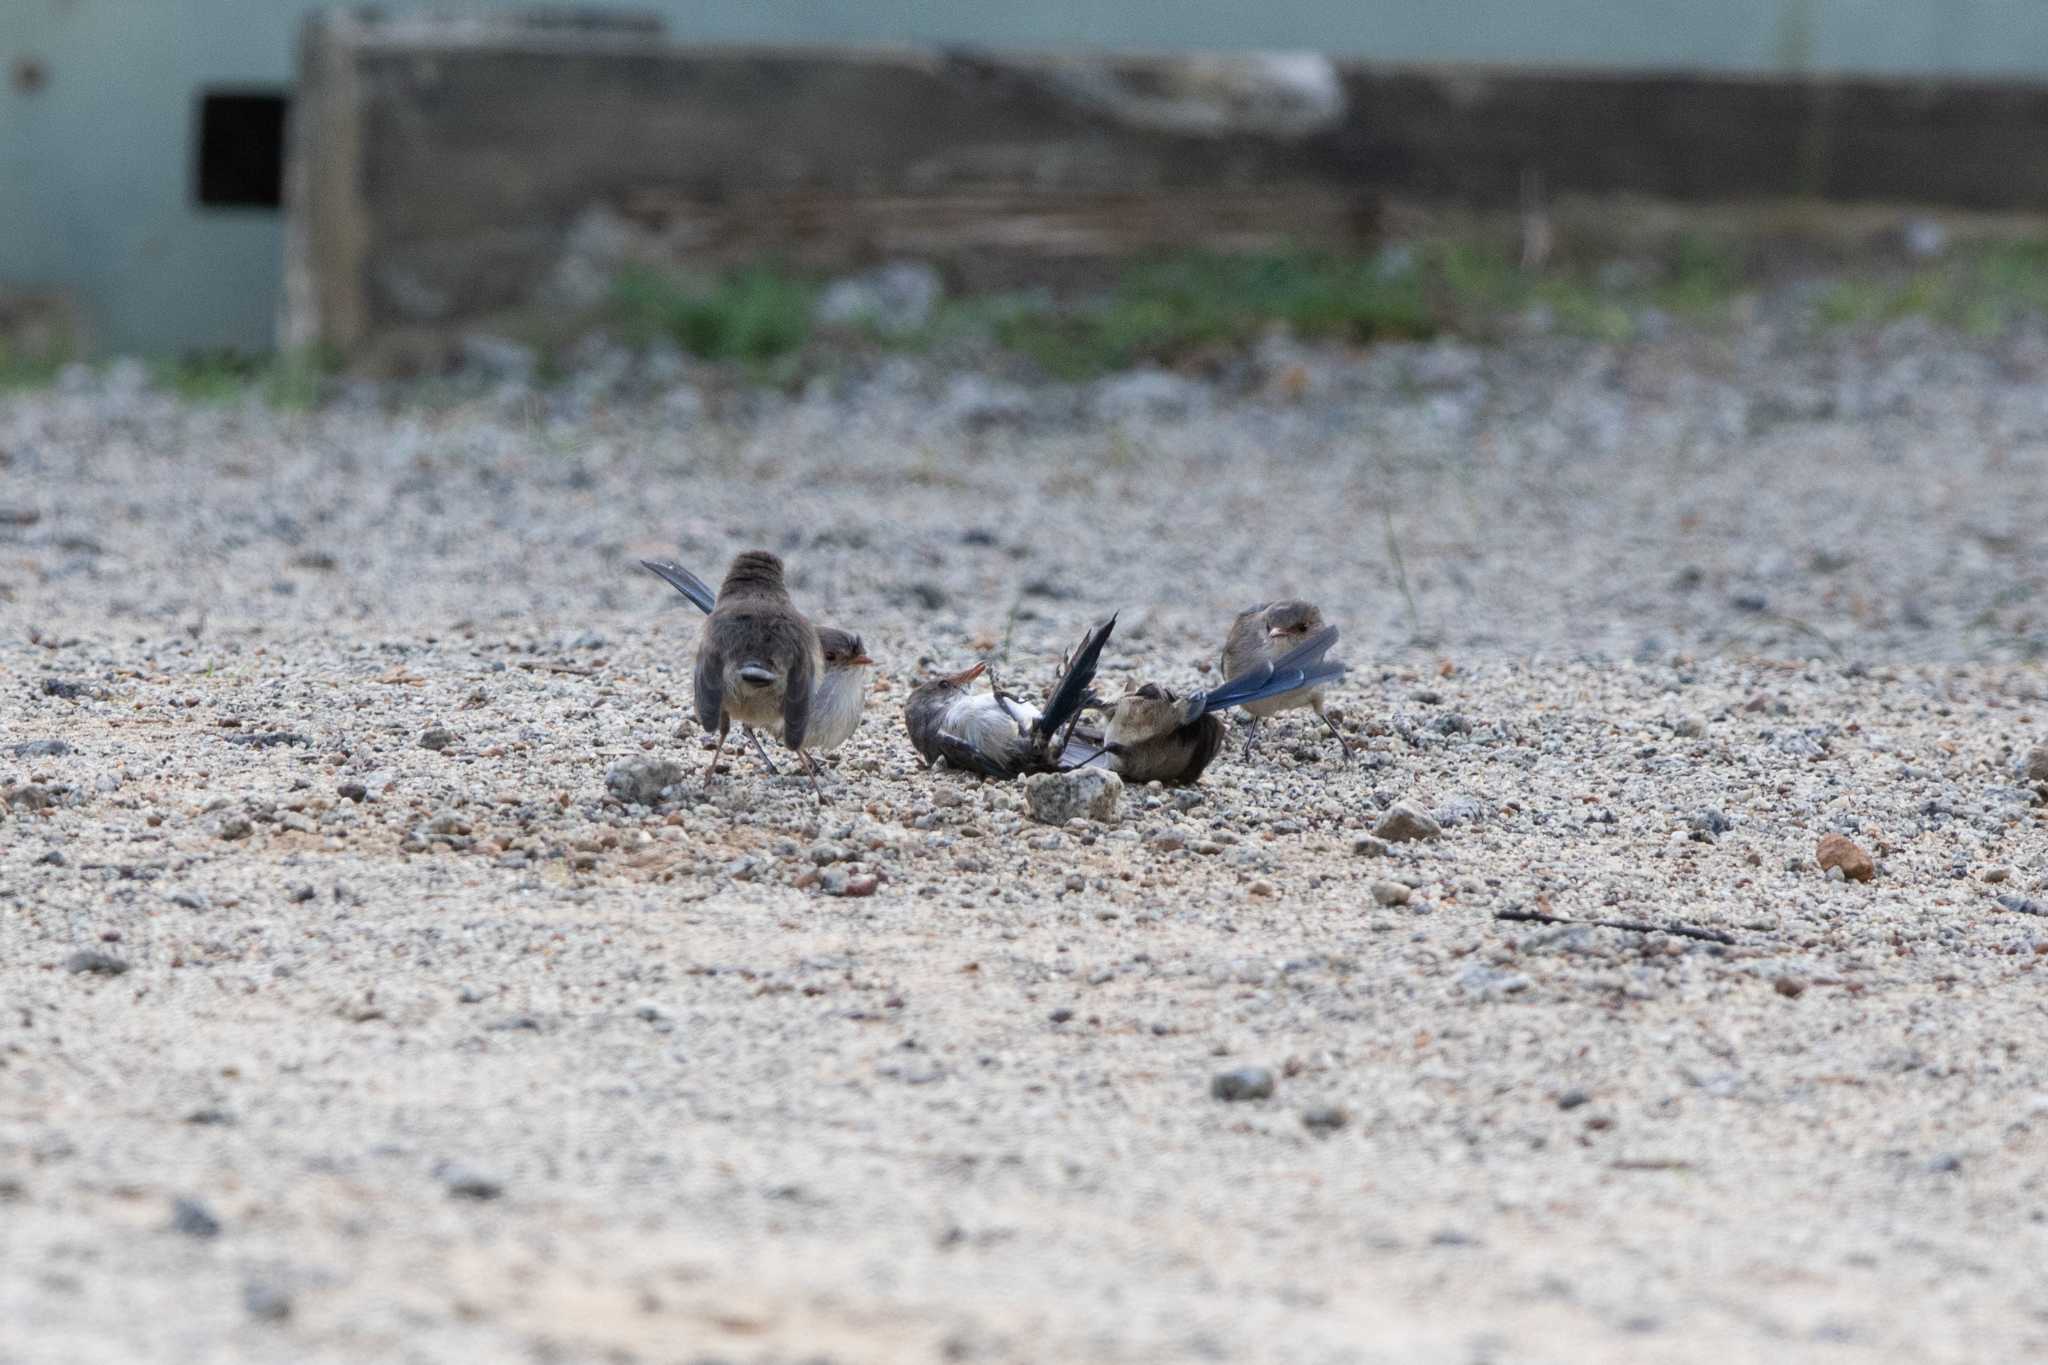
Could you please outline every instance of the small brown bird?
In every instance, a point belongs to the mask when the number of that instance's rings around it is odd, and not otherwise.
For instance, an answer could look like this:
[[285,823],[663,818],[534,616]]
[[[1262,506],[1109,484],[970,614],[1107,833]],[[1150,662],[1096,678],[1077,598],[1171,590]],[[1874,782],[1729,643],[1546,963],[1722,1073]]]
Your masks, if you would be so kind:
[[[1314,604],[1299,599],[1261,603],[1240,613],[1232,623],[1221,658],[1221,670],[1226,679],[1246,675],[1262,662],[1269,664],[1325,629],[1322,614]],[[1326,712],[1322,686],[1305,687],[1244,705],[1247,714],[1245,756],[1249,758],[1256,740],[1258,721],[1283,711],[1308,706],[1338,740],[1348,762],[1352,753],[1351,745]]]
[[694,680],[694,695],[697,720],[708,731],[715,727],[720,737],[704,785],[709,788],[731,726],[736,723],[774,732],[801,758],[821,803],[815,766],[803,747],[809,729],[814,681],[824,668],[817,629],[795,608],[786,589],[782,560],[765,550],[750,550],[737,555],[729,568],[699,641]]
[[1322,627],[1293,645],[1276,659],[1260,659],[1215,689],[1183,696],[1152,682],[1127,692],[1108,708],[1110,720],[1098,742],[1109,767],[1129,782],[1160,781],[1169,784],[1190,784],[1197,781],[1223,745],[1226,727],[1218,713],[1233,706],[1249,710],[1292,693],[1318,689],[1342,676],[1345,665],[1325,657],[1338,638],[1336,627]]
[[[810,704],[810,719],[803,747],[816,753],[833,750],[853,735],[862,717],[868,682],[868,671],[874,664],[858,634],[821,625],[817,629],[821,652],[822,669],[815,679]],[[708,616],[716,609],[717,594],[695,574],[675,562],[642,560],[642,566],[663,579]],[[762,746],[758,733],[749,726],[745,733],[771,774],[779,771]]]

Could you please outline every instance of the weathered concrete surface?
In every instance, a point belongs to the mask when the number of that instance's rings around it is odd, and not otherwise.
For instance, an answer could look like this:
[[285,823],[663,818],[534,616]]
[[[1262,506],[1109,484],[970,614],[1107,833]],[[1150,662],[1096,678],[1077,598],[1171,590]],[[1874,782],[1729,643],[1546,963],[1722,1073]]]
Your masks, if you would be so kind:
[[1373,234],[1386,193],[1509,205],[1532,170],[1552,193],[1632,191],[1686,200],[1779,196],[2048,208],[2048,94],[2034,87],[1341,66],[1315,54],[1153,57],[996,54],[928,49],[713,49],[675,45],[650,26],[524,26],[499,20],[379,21],[335,13],[307,29],[292,173],[284,341],[354,350],[373,338],[442,339],[468,319],[552,301],[544,283],[591,267],[579,227],[597,218],[612,228],[602,265],[635,258],[710,267],[763,256],[829,269],[908,255],[944,262],[1003,256],[1037,262],[1110,257],[1169,247],[1357,246]]

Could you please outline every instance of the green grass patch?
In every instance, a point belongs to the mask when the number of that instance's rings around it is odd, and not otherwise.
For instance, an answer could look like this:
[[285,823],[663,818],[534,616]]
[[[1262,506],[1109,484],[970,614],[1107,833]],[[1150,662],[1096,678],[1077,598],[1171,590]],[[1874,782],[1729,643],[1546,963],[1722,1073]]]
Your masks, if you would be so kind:
[[809,337],[816,285],[763,265],[708,279],[636,267],[621,273],[614,285],[613,305],[629,339],[643,345],[662,335],[684,350],[702,359],[763,364],[798,350]]
[[152,385],[189,402],[205,404],[239,402],[253,395],[280,410],[303,410],[318,405],[324,381],[337,369],[337,358],[321,349],[291,354],[271,354],[224,348],[187,353],[176,358],[156,361],[150,367]]
[[52,357],[17,355],[0,345],[0,392],[31,390],[49,387],[54,383],[66,362]]
[[1946,261],[1901,273],[1856,276],[1835,282],[1821,296],[1816,309],[1820,320],[1831,327],[1879,325],[1918,316],[1980,336],[1997,335],[2023,316],[2048,314],[2048,240],[1998,242],[1959,250]]
[[1301,337],[1366,340],[1432,336],[1439,326],[1421,275],[1411,268],[1389,268],[1384,261],[1305,254],[1241,256],[1194,254],[1136,264],[1104,297],[1068,307],[1043,306],[1019,310],[996,322],[995,337],[1061,378],[1081,378],[1146,362],[1165,363],[1205,350],[1243,346],[1273,326],[1284,326]]
[[1720,243],[1696,235],[1677,238],[1662,259],[1626,263],[1627,270],[1603,271],[1568,263],[1540,271],[1525,270],[1501,248],[1470,242],[1436,243],[1424,249],[1422,270],[1430,277],[1444,306],[1446,330],[1483,332],[1500,318],[1541,308],[1560,332],[1618,343],[1633,338],[1643,311],[1650,309],[1701,320],[1725,309],[1746,284],[1742,259]]
[[1061,378],[1084,378],[1147,362],[1165,364],[1216,349],[1243,347],[1269,328],[1282,327],[1303,338],[1367,342],[1389,339],[1423,339],[1445,332],[1485,334],[1506,318],[1541,308],[1559,331],[1615,342],[1629,341],[1645,308],[1702,318],[1724,308],[1745,283],[1740,260],[1704,238],[1677,241],[1666,260],[1646,264],[1629,283],[1606,283],[1596,274],[1568,267],[1526,271],[1501,248],[1472,241],[1425,242],[1367,257],[1303,254],[1243,256],[1187,255],[1137,265],[1101,298],[1063,307],[1043,304],[1009,313],[994,324],[997,339]]

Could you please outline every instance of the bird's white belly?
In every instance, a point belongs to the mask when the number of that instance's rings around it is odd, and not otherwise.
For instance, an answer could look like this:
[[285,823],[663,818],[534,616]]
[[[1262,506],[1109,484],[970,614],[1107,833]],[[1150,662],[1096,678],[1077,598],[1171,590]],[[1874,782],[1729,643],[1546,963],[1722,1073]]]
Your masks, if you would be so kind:
[[862,715],[864,696],[867,684],[867,671],[864,667],[830,671],[813,693],[805,743],[805,747],[821,752],[833,749],[845,742],[856,730]]
[[1007,708],[991,694],[960,698],[948,708],[943,725],[945,732],[990,758],[1004,760],[1016,753],[1022,743],[1022,727],[1037,719],[1038,711],[1027,703],[1013,702]]

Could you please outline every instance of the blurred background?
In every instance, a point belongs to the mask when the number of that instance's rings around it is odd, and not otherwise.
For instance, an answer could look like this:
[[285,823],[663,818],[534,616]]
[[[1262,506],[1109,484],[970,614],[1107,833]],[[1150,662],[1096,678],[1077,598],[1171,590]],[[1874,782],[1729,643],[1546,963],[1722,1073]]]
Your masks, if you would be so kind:
[[[615,11],[469,4],[460,11],[520,14],[560,34],[583,29],[577,61],[606,50],[618,61],[592,88],[633,86],[625,71],[651,46],[904,44],[1013,53],[1311,53],[1328,60],[1222,79],[1281,84],[1280,98],[1308,102],[1303,137],[1257,128],[1228,156],[1175,165],[1170,149],[1140,148],[1119,163],[1186,187],[1235,183],[1415,193],[1437,204],[1632,190],[1696,199],[1778,194],[2003,209],[2042,207],[2023,147],[2048,117],[2026,89],[2048,69],[2048,6],[2033,0],[1737,0],[1711,5],[1613,0],[1474,0],[1422,6],[1386,0],[1279,0],[1251,7],[1215,0],[1040,0],[1004,6],[907,0],[647,0]],[[320,7],[303,0],[12,0],[0,10],[0,335],[15,368],[73,355],[263,353],[278,345],[329,342],[350,352],[406,317],[372,298],[365,318],[340,324],[287,299],[287,123],[304,86],[300,26]],[[490,136],[534,131],[446,101],[545,94],[485,84],[365,103],[359,177],[368,186],[426,143],[500,155],[489,174],[523,196],[520,220],[499,228],[548,234],[546,249],[490,255],[493,269],[539,272],[560,262],[562,244],[591,210],[651,188],[736,192],[837,182],[814,168],[746,175],[652,145],[605,183],[574,185],[546,159],[569,148],[494,144]],[[1446,95],[1427,129],[1395,75],[1440,64],[1482,64],[1516,73],[1564,73],[1515,97],[1521,144],[1463,175],[1473,150],[1458,136],[1440,136],[1445,109],[1472,113],[1471,137],[1500,152],[1477,90]],[[719,130],[741,146],[806,101],[826,119],[868,113],[826,74],[803,81],[784,72]],[[1040,143],[1035,164],[984,172],[981,182],[1097,188],[1042,125],[993,133]],[[701,115],[680,76],[558,136],[584,136],[607,116],[643,123],[665,103]],[[422,247],[434,233],[401,213],[368,221],[371,253]],[[1822,126],[1875,127],[1878,146],[1830,163]],[[1628,101],[1570,115],[1604,76],[1634,82]],[[300,145],[305,157],[329,156],[358,133],[345,119]],[[387,40],[423,59],[450,51],[447,33]],[[890,162],[867,178],[874,190],[899,190],[918,167]],[[1017,103],[985,85],[972,95],[999,122]],[[412,308],[410,321],[453,321],[464,306]],[[458,40],[484,48],[533,44],[502,32]],[[776,144],[786,163],[821,151],[796,137]],[[1110,124],[1122,117],[1100,98],[1074,106]],[[1282,219],[1257,223],[1261,246],[1286,235]],[[1124,93],[1173,76],[1142,72],[1121,82]],[[516,300],[517,290],[475,304],[484,313]],[[1652,127],[1665,141],[1627,141]],[[1360,150],[1383,128],[1392,142]]]

